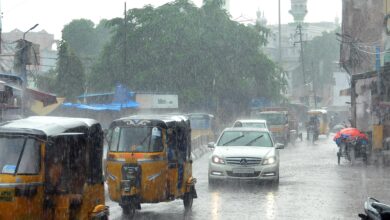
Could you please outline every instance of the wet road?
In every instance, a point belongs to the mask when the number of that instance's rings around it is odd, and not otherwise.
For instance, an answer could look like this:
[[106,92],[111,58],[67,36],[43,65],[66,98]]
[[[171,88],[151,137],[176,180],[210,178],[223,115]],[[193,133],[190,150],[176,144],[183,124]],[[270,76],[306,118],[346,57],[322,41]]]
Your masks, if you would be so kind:
[[[198,199],[194,200],[192,212],[185,214],[182,201],[178,200],[173,202],[148,205],[142,204],[142,210],[138,212],[135,219],[159,219],[163,220],[180,219],[210,219],[214,220],[237,219],[243,220],[250,219],[358,219],[357,214],[363,211],[363,202],[369,195],[390,204],[390,173],[387,168],[372,165],[366,166],[361,162],[352,167],[347,161],[342,161],[342,165],[337,165],[336,154],[337,148],[330,137],[323,137],[314,145],[307,144],[306,141],[299,142],[294,146],[289,146],[280,152],[281,161],[280,168],[280,186],[275,188],[267,185],[259,185],[242,182],[231,183],[215,188],[209,188],[207,179],[208,161],[209,154],[205,155],[194,163],[194,175],[198,180],[197,187]],[[122,216],[121,209],[118,205],[109,201],[111,215],[109,219],[126,219],[126,216]]]

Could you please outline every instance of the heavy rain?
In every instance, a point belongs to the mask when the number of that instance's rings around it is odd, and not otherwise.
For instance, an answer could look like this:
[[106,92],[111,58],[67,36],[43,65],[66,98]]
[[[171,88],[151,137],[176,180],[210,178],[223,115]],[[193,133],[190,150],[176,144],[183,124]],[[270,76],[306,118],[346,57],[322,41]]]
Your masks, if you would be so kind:
[[0,220],[83,219],[100,220],[115,219],[165,220],[286,219],[390,219],[390,92],[389,69],[390,27],[390,0],[240,0],[174,0],[100,1],[0,0]]

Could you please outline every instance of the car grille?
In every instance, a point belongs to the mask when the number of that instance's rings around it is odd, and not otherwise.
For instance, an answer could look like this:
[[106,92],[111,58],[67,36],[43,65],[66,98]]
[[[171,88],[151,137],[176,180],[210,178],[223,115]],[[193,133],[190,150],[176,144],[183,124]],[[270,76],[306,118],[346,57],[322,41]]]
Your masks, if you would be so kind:
[[234,165],[239,165],[248,166],[259,165],[261,162],[261,158],[253,157],[227,157],[226,160],[227,164]]
[[233,177],[258,177],[260,175],[260,171],[257,171],[253,173],[234,173],[231,171],[227,171],[227,175]]

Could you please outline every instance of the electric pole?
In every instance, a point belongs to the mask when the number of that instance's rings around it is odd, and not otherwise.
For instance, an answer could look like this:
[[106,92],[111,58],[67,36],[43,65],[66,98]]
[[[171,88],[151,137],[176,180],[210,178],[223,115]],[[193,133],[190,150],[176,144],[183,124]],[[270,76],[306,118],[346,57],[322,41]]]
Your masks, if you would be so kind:
[[123,77],[125,77],[127,73],[127,12],[126,1],[124,4],[124,47],[123,45],[124,50],[123,65]]
[[304,85],[306,85],[306,76],[305,72],[304,57],[303,43],[302,34],[302,25],[299,23],[297,27],[299,36],[300,50],[301,62],[302,68],[302,72]]
[[307,86],[305,69],[304,56],[303,42],[302,31],[302,27],[301,23],[298,23],[297,28],[296,34],[300,35],[299,36],[299,40],[298,42],[294,42],[294,47],[296,43],[299,43],[300,45],[300,51],[301,65],[302,69],[303,83],[304,96],[305,98],[309,97],[307,95],[306,86]]
[[279,57],[279,62],[281,66],[282,60],[282,52],[281,37],[281,5],[280,0],[278,2],[278,18],[279,22],[278,26],[279,32],[279,55],[278,53]]

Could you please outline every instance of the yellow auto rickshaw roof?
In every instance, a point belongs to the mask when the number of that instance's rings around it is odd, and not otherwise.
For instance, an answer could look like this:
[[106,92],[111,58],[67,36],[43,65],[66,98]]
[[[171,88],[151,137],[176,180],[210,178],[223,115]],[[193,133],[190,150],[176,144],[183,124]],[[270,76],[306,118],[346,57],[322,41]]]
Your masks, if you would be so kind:
[[177,125],[184,125],[189,127],[189,119],[187,116],[178,114],[179,115],[134,115],[114,120],[111,124],[110,127],[112,127],[116,125],[126,125],[146,123],[152,125],[163,124],[167,127],[171,127]]
[[96,124],[100,124],[96,120],[87,118],[76,118],[64,117],[42,116],[33,116],[31,117],[5,122],[0,125],[0,133],[21,133],[42,135],[51,136],[59,135],[67,132],[72,129],[82,127],[90,127]]

